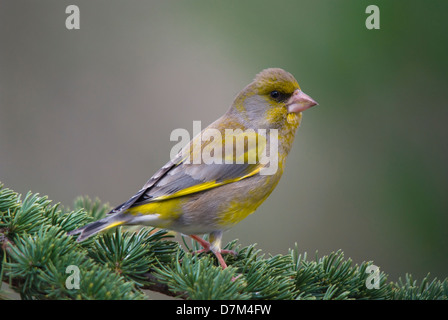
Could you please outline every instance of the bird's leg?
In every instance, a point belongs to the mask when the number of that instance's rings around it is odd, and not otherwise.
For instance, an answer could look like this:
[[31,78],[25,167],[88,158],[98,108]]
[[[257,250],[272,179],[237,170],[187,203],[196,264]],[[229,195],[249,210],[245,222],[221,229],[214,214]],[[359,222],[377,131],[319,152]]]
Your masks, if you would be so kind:
[[227,266],[221,254],[230,254],[237,255],[236,251],[230,250],[221,250],[221,244],[222,232],[214,232],[210,234],[210,242],[206,241],[200,237],[195,235],[188,235],[193,239],[199,243],[203,248],[202,250],[195,251],[194,254],[199,253],[205,252],[212,251],[217,258],[222,268],[225,269]]
[[211,244],[200,237],[195,235],[189,235],[189,237],[198,242],[203,248],[204,249],[198,250],[193,252],[193,254],[198,254],[203,252],[207,252],[211,250],[210,249]]

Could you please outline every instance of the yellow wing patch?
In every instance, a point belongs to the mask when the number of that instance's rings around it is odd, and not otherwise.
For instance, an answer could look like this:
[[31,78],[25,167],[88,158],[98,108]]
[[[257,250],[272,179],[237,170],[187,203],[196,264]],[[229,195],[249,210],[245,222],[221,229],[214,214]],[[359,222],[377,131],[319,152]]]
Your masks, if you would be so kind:
[[158,214],[161,219],[166,220],[170,220],[178,218],[182,213],[182,206],[185,199],[181,198],[177,198],[173,199],[168,199],[164,201],[157,201],[135,206],[128,209],[127,212],[133,215],[143,214],[141,215]]
[[213,181],[201,183],[184,189],[169,195],[160,196],[155,198],[151,200],[157,202],[160,201],[164,201],[170,199],[186,196],[195,193],[204,191],[230,183],[242,180],[258,173],[262,169],[259,166],[257,169],[244,176],[238,178],[222,181],[221,182]]

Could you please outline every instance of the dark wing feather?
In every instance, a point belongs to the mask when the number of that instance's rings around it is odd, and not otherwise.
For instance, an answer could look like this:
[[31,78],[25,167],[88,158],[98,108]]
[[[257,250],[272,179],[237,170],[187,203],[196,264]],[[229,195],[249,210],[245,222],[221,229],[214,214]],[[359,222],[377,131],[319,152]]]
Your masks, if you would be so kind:
[[115,208],[108,213],[108,215],[123,211],[135,205],[135,203],[139,203],[144,201],[148,199],[148,192],[152,186],[164,177],[168,172],[182,161],[179,153],[173,160],[171,160],[155,173],[145,184],[139,191],[128,200]]

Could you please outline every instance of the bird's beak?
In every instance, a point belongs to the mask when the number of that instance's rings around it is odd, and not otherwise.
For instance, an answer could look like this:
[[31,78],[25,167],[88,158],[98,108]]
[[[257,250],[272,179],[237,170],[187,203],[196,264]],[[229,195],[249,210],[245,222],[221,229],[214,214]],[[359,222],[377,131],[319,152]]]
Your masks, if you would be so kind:
[[290,99],[288,100],[287,105],[288,113],[298,113],[303,111],[313,106],[318,105],[318,103],[306,94],[300,90],[298,89],[294,91],[294,92]]

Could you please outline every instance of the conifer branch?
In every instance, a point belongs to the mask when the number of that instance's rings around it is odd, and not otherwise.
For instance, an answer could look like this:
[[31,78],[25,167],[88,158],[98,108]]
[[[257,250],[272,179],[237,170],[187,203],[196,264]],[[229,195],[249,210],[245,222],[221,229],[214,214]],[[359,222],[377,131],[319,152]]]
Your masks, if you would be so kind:
[[158,277],[151,272],[149,272],[144,274],[147,280],[147,284],[143,285],[142,289],[150,290],[151,291],[156,292],[172,297],[184,299],[187,299],[188,297],[185,293],[181,292],[172,291],[167,284],[159,281]]
[[[239,300],[280,299],[284,300],[299,299],[428,299],[433,300],[448,299],[448,280],[429,279],[429,274],[420,283],[408,274],[397,282],[387,282],[387,276],[384,272],[373,273],[376,269],[371,261],[356,266],[339,251],[320,257],[309,259],[306,253],[299,253],[298,247],[291,249],[287,255],[266,256],[254,246],[241,247],[234,240],[224,248],[238,252],[236,256],[228,255],[224,257],[229,267],[223,271],[214,256],[206,253],[192,255],[187,247],[171,240],[172,234],[165,231],[151,228],[138,229],[120,228],[93,237],[81,243],[76,242],[74,237],[67,236],[67,232],[104,216],[111,208],[97,199],[92,200],[88,197],[80,197],[75,200],[74,209],[64,208],[58,204],[53,205],[49,199],[30,192],[23,197],[0,184],[0,279],[21,295],[21,299],[148,299],[142,290],[149,290],[181,299],[214,299]],[[0,291],[0,298],[4,296]]]

